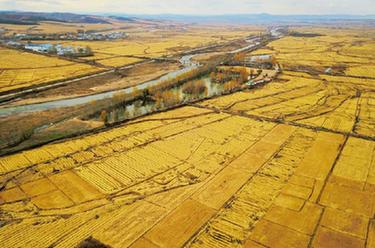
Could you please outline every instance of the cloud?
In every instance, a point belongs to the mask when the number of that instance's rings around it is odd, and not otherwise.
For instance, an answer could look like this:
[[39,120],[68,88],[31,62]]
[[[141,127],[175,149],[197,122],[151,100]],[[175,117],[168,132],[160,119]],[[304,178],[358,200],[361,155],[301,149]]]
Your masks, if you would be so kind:
[[0,0],[0,9],[7,10],[41,11],[72,12],[77,12],[88,13],[93,12],[110,13],[149,14],[171,13],[176,14],[208,14],[212,15],[240,13],[242,14],[251,13],[292,14],[364,14],[375,14],[375,1],[373,0],[307,0],[209,0],[111,0],[10,0]]

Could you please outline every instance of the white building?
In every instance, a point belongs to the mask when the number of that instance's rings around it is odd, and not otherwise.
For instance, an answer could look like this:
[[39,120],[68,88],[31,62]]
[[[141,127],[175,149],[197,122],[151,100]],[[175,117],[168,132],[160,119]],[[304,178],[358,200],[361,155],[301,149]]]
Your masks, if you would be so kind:
[[53,45],[49,44],[26,44],[24,48],[28,50],[33,50],[31,51],[42,53],[46,53],[52,49],[53,47]]

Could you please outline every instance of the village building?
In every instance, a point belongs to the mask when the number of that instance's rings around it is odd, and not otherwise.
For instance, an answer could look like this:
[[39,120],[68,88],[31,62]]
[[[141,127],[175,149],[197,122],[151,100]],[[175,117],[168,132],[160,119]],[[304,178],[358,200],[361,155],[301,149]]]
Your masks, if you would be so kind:
[[26,44],[24,47],[24,49],[29,50],[40,53],[48,53],[53,47],[53,45],[51,44]]
[[275,60],[273,55],[257,55],[253,56],[245,57],[245,62],[246,66],[259,68],[264,69],[272,69],[274,65],[274,62]]

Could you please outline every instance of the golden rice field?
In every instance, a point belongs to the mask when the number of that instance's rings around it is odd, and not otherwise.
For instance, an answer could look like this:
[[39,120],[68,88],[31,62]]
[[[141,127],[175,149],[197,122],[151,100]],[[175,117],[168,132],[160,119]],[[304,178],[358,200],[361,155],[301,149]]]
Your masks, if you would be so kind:
[[[7,182],[0,196],[1,219],[7,223],[0,231],[1,243],[7,247],[28,246],[46,247],[52,245],[58,247],[73,247],[90,236],[114,247],[174,247],[252,247],[256,244],[274,248],[285,244],[289,247],[308,247],[309,243],[328,244],[336,248],[344,241],[354,245],[372,244],[374,235],[372,217],[375,210],[375,146],[374,119],[371,115],[375,107],[371,93],[365,93],[373,86],[364,82],[358,86],[364,93],[357,97],[355,84],[333,77],[327,85],[302,73],[285,72],[280,79],[261,88],[204,101],[198,105],[180,108],[142,118],[120,127],[0,158],[0,172],[2,181]],[[354,111],[360,104],[360,110]]]
[[103,57],[124,56],[138,56],[150,58],[154,58],[171,55],[186,50],[209,45],[219,40],[219,38],[205,37],[206,36],[178,35],[176,36],[167,37],[163,39],[159,38],[156,39],[152,38],[148,40],[135,40],[113,41],[84,41],[64,42],[65,45],[82,46],[90,46],[94,53],[94,57],[87,57],[87,60],[99,60]]
[[37,85],[43,83],[92,73],[100,70],[99,68],[92,66],[68,61],[61,59],[40,55],[4,48],[0,48],[0,92]]
[[375,127],[373,124],[373,115],[375,108],[373,101],[374,80],[364,79],[356,80],[358,79],[336,76],[327,76],[323,75],[319,78],[310,76],[308,74],[285,71],[276,81],[271,84],[267,85],[261,90],[253,92],[250,94],[242,92],[212,100],[205,102],[203,106],[254,116],[263,119],[270,119],[281,120],[296,125],[331,130],[335,132],[350,133],[357,135],[362,135],[371,138],[375,137]]
[[265,28],[261,26],[252,26],[248,25],[242,26],[220,26],[216,25],[212,26],[200,25],[189,25],[184,27],[184,29],[177,28],[176,30],[171,29],[170,27],[166,28],[161,27],[157,28],[152,28],[151,30],[139,29],[137,30],[135,29],[130,32],[130,37],[139,40],[155,40],[159,39],[164,40],[174,36],[178,38],[184,37],[186,41],[186,39],[191,39],[193,40],[198,38],[204,40],[213,42],[214,41],[222,42],[225,41],[229,41],[237,39],[241,39],[247,36],[252,35],[258,35],[265,32]]
[[[124,23],[112,20],[111,19],[111,23],[105,24],[100,24],[78,23],[68,23],[48,21],[44,21],[37,25],[27,25],[5,24],[0,24],[0,28],[6,29],[6,34],[21,33],[35,34],[58,33],[77,32],[77,30],[99,30],[97,31],[116,28],[120,28],[124,26]],[[137,26],[130,23],[126,23],[127,26],[130,27]]]
[[0,192],[0,243],[5,247],[75,247],[89,236],[111,247],[356,247],[375,247],[375,114],[374,79],[341,75],[312,74],[286,70],[276,80],[264,86],[206,100],[198,103],[137,119],[122,125],[99,132],[54,143],[0,158],[0,180],[3,188]]
[[106,66],[116,67],[120,67],[125,65],[129,65],[135,63],[143,61],[142,59],[129,57],[113,57],[111,58],[110,58],[95,60],[99,63]]
[[85,58],[88,60],[94,60],[105,65],[114,66],[126,65],[126,62],[118,62],[119,61],[112,63],[112,59],[121,56],[137,56],[149,58],[155,58],[165,56],[173,55],[177,53],[199,47],[203,47],[215,44],[218,44],[245,37],[250,35],[262,33],[264,30],[258,27],[248,27],[233,29],[229,31],[223,28],[215,27],[201,27],[198,29],[189,27],[186,32],[175,32],[157,29],[153,32],[145,31],[130,33],[130,39],[114,41],[84,41],[62,42],[66,45],[81,46],[90,46],[94,52],[94,56]]
[[[375,55],[375,41],[374,43],[375,32],[358,29],[348,29],[296,28],[296,31],[301,32],[316,33],[322,35],[315,37],[295,37],[289,36],[270,43],[266,51],[261,51],[261,54],[275,54],[277,58],[283,65],[287,69],[307,70],[314,71],[323,72],[328,68],[339,68],[338,71],[344,75],[353,76],[357,76],[375,78],[375,65],[374,61]],[[256,50],[254,54],[259,53]]]
[[[10,33],[58,33],[75,32],[79,29],[90,30],[101,30],[124,31],[128,33],[130,38],[113,41],[47,41],[51,43],[84,47],[88,46],[92,48],[94,56],[86,57],[81,59],[88,61],[95,61],[99,66],[114,67],[119,67],[143,61],[143,58],[154,58],[171,55],[184,51],[196,48],[229,41],[234,39],[243,38],[251,34],[258,34],[264,30],[258,27],[246,27],[234,28],[228,31],[223,27],[189,27],[187,31],[175,30],[169,30],[157,25],[155,29],[150,31],[149,25],[156,26],[154,22],[146,23],[127,23],[117,22],[112,20],[113,24],[71,24],[52,22],[43,22],[39,25],[35,26],[25,25],[21,27],[18,25],[9,25],[5,24],[0,26],[6,29]],[[8,91],[32,86],[57,80],[88,74],[102,69],[89,65],[72,62],[61,59],[23,52],[5,48],[0,48],[0,92]],[[125,25],[128,29],[120,30]],[[46,43],[46,41],[39,41],[39,43]]]

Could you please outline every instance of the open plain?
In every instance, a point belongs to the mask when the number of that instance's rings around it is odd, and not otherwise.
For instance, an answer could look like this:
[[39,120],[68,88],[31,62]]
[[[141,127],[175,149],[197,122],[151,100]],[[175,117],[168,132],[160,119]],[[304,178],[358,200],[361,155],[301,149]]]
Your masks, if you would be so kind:
[[[184,106],[138,118],[105,130],[68,139],[9,155],[0,157],[0,178],[2,185],[0,196],[0,243],[4,247],[75,247],[90,237],[112,247],[347,247],[375,247],[375,64],[373,60],[375,31],[369,28],[366,32],[359,28],[336,29],[335,28],[308,28],[315,35],[303,36],[307,29],[296,28],[297,35],[292,33],[250,54],[274,54],[284,69],[278,78],[267,84],[231,94],[189,104]],[[126,49],[112,45],[105,48],[92,47],[104,54],[127,56]],[[163,55],[169,42],[146,51],[148,56]],[[145,56],[145,49],[140,45],[139,54]]]
[[0,54],[1,58],[0,65],[0,92],[5,92],[33,86],[44,83],[47,83],[72,77],[80,76],[104,70],[90,65],[68,61],[62,59],[33,54],[0,47]]

